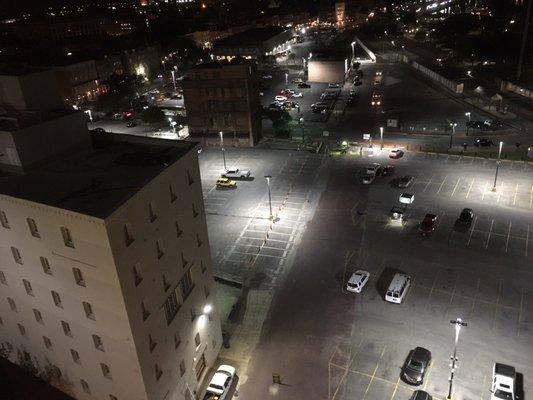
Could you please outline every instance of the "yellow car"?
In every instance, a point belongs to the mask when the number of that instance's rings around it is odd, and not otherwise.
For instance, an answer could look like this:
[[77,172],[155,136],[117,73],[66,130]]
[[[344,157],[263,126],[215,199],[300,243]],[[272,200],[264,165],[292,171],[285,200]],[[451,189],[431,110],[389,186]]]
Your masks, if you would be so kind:
[[219,188],[236,188],[237,184],[236,185],[236,181],[228,179],[229,178],[219,178],[216,182],[216,187]]

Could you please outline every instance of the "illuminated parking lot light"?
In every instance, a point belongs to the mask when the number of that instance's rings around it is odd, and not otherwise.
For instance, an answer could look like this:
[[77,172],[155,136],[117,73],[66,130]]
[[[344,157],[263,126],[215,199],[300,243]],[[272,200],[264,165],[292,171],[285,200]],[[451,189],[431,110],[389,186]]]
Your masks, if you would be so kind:
[[219,133],[220,139],[220,143],[223,159],[224,171],[226,171],[227,170],[225,154],[225,150],[223,140],[223,133],[221,130]]
[[204,314],[207,314],[211,313],[212,309],[212,306],[209,304],[208,304],[204,306],[203,311]]
[[500,141],[499,144],[498,158],[497,161],[495,174],[494,183],[492,190],[494,192],[496,192],[497,188],[496,189],[498,174],[499,170],[499,166],[501,162],[501,155],[503,143],[503,141]]

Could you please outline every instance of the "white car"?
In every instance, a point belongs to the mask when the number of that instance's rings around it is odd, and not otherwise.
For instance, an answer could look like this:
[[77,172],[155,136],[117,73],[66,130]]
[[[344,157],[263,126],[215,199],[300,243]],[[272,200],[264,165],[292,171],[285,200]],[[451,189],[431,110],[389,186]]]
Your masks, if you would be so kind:
[[220,365],[210,382],[206,390],[206,394],[204,400],[212,399],[213,400],[224,400],[228,393],[235,376],[236,371],[234,367],[227,365]]
[[281,102],[287,101],[287,97],[282,95],[276,95],[275,98],[276,101]]
[[367,174],[363,176],[363,178],[362,183],[366,185],[369,184],[373,183],[375,179],[375,174]]
[[362,270],[358,270],[353,273],[347,283],[346,290],[352,292],[357,293],[361,293],[363,288],[369,280],[370,273],[366,271]]
[[272,75],[263,75],[262,78],[265,79],[272,79]]
[[232,168],[234,169],[229,169],[222,173],[222,177],[227,178],[236,179],[249,178],[251,174],[250,170],[243,170],[236,168]]
[[300,92],[296,92],[298,93],[294,93],[293,92],[292,97],[297,98],[302,98],[303,96],[304,95]]

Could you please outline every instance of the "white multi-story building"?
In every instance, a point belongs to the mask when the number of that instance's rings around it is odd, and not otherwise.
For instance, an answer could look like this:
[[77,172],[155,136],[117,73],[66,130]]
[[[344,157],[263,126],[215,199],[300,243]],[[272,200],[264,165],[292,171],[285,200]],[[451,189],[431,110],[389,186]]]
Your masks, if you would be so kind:
[[[207,370],[215,361],[222,342],[219,315],[214,301],[213,280],[196,145],[190,142],[181,142],[109,134],[92,137],[91,146],[51,158],[21,172],[0,165],[4,171],[0,177],[0,342],[7,357],[13,362],[33,367],[49,378],[52,384],[78,399],[119,400],[157,400],[192,399]],[[53,146],[53,139],[37,144],[42,147]]]

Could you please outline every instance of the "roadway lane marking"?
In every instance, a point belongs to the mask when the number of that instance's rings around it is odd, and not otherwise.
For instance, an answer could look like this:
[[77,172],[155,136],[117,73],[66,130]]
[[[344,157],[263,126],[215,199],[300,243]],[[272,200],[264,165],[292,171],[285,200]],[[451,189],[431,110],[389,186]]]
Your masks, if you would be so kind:
[[472,178],[472,180],[466,195],[466,199],[468,199],[469,196],[474,182],[475,178]]
[[513,199],[513,206],[516,205],[516,201],[518,190],[519,184],[517,183],[516,185],[514,194]]
[[439,194],[448,176],[449,175],[446,175],[439,188],[437,192],[437,194]]
[[429,181],[427,183],[423,190],[423,192],[425,192],[431,183],[433,178],[433,176],[431,176]]
[[461,179],[462,178],[458,178],[457,183],[455,185],[451,194],[451,197],[453,197],[460,181]]
[[379,366],[379,364],[382,359],[385,352],[387,346],[385,345],[377,362],[368,384],[364,394],[363,396],[363,400],[365,399],[367,394],[374,379]]
[[494,219],[491,219],[491,223],[490,228],[488,234],[487,240],[485,245],[485,249],[488,249],[488,247],[491,235],[492,235],[492,231],[494,222]]
[[512,223],[513,222],[509,221],[509,225],[508,230],[506,242],[505,250],[506,254],[508,250],[508,247],[510,236],[511,229]]
[[523,302],[524,296],[524,290],[522,287],[521,290],[520,306],[519,310],[518,323],[517,332],[517,336],[520,336],[520,331],[522,319]]
[[469,246],[471,241],[472,237],[475,227],[477,220],[477,215],[474,219],[474,222],[473,222],[469,237],[468,239],[467,246]]

